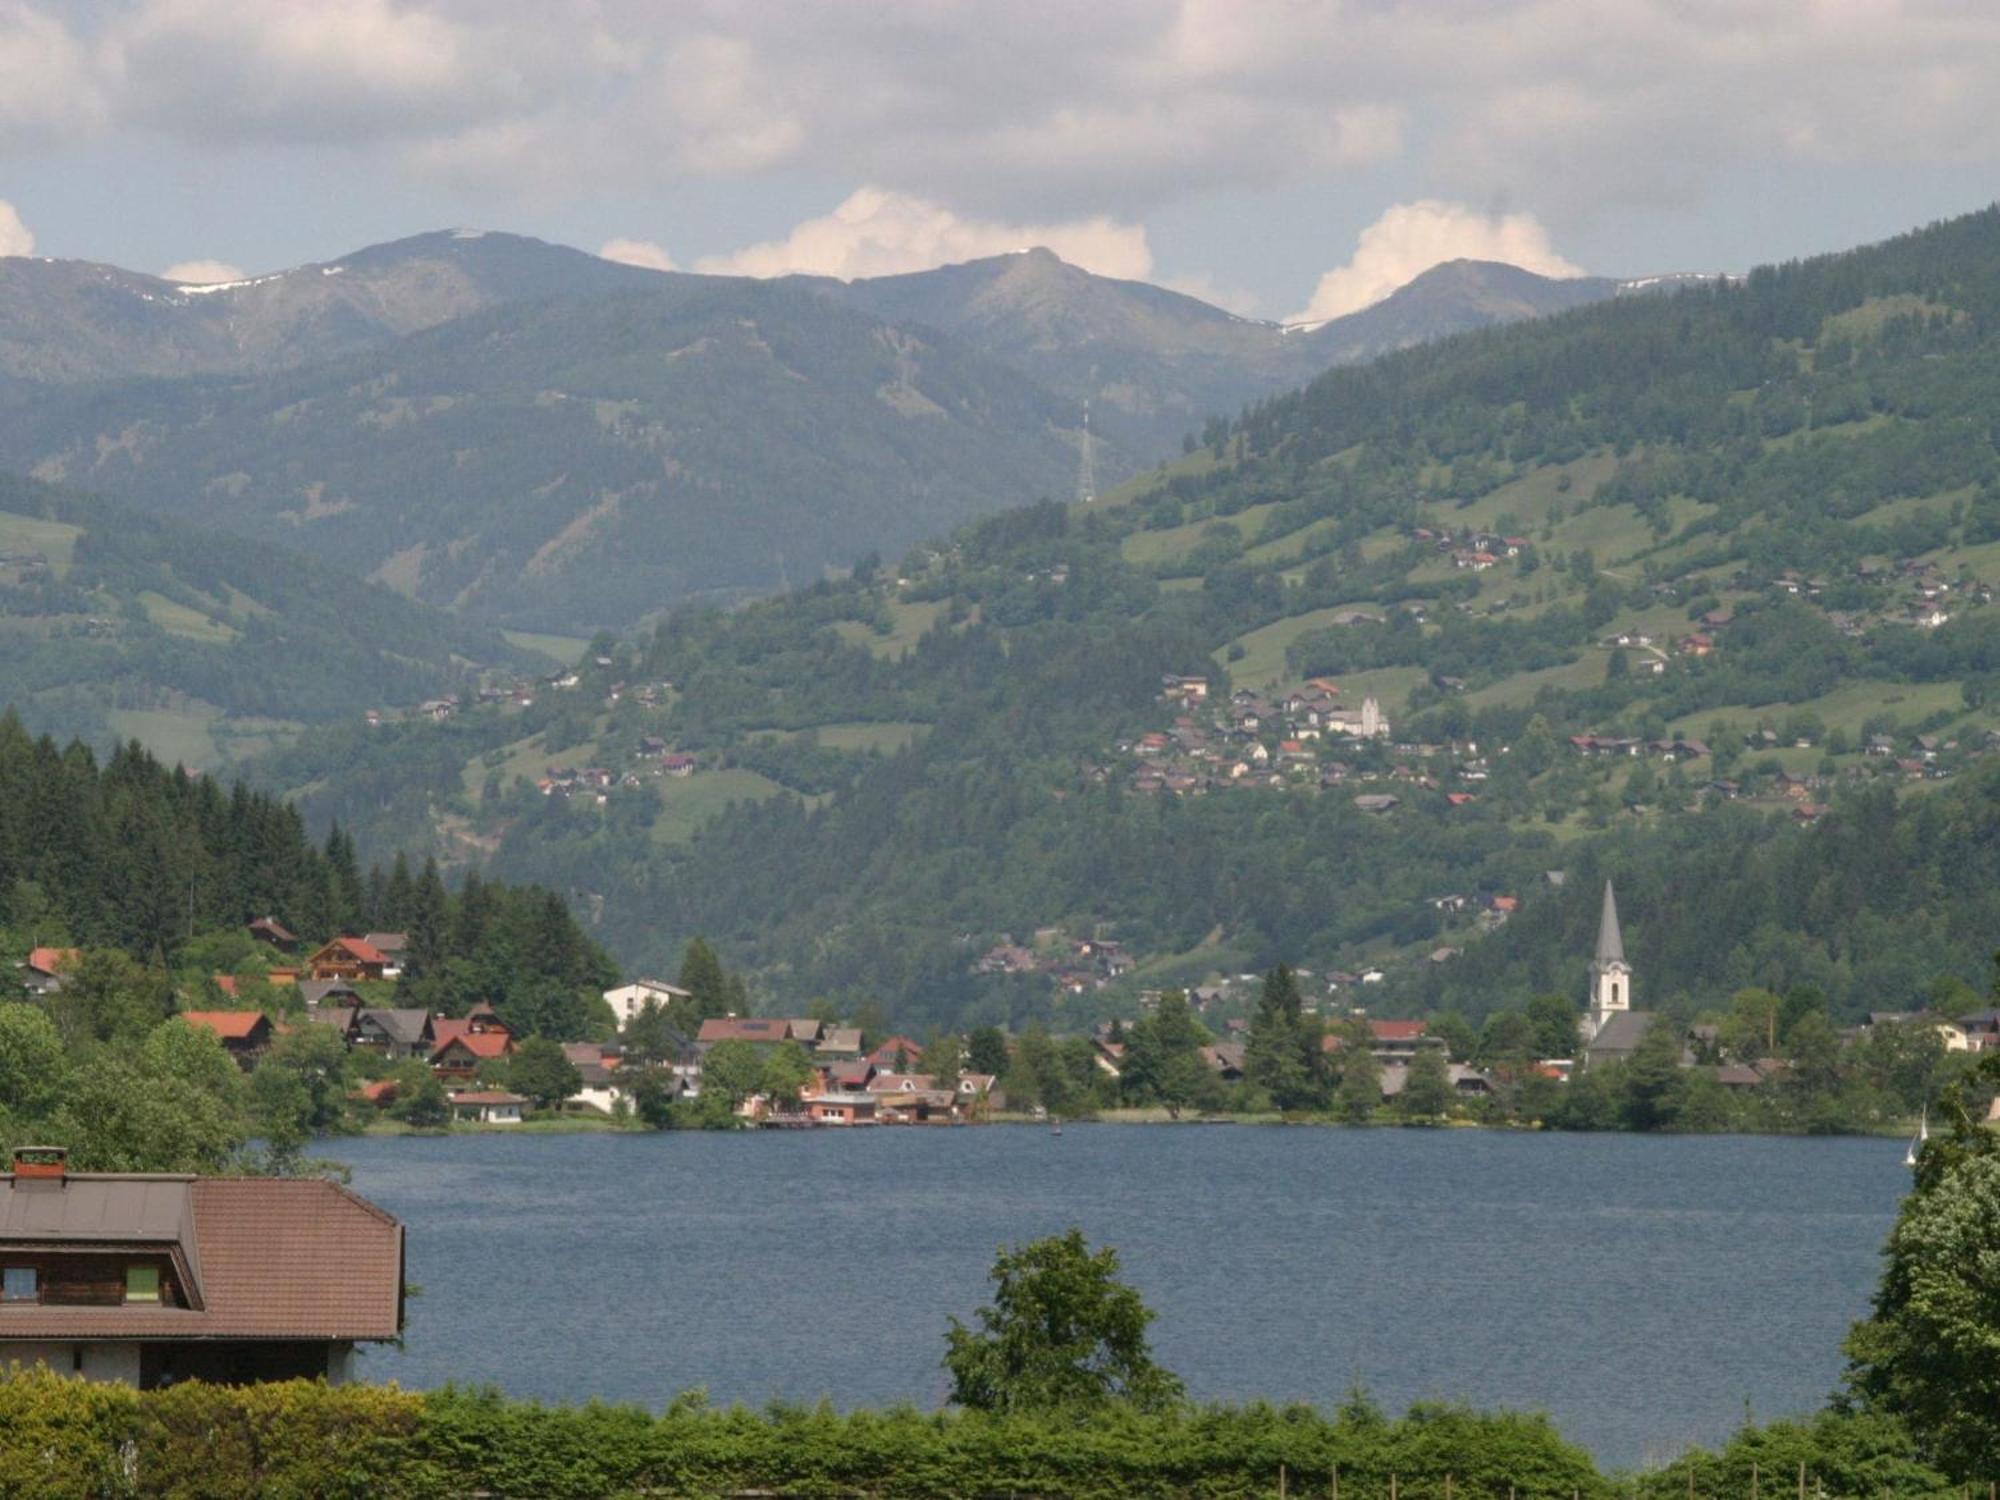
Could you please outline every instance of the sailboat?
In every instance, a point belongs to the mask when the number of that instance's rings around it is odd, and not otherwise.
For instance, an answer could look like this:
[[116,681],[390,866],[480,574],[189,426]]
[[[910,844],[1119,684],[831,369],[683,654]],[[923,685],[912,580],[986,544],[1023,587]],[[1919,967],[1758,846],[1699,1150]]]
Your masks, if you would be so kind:
[[1920,1115],[1919,1132],[1912,1140],[1906,1152],[1905,1165],[1912,1168],[1917,1164],[1919,1149],[1928,1138],[1927,1123],[1927,1105]]

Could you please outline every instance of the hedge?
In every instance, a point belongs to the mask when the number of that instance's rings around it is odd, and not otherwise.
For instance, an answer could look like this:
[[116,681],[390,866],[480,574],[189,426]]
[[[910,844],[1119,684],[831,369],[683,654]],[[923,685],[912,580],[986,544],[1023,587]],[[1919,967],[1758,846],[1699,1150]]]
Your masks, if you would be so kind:
[[593,1500],[613,1496],[730,1497],[750,1494],[818,1500],[1259,1500],[1329,1496],[1337,1472],[1340,1500],[1402,1500],[1599,1500],[1688,1494],[1688,1465],[1703,1496],[1747,1494],[1750,1463],[1760,1462],[1766,1495],[1785,1496],[1801,1462],[1829,1495],[1931,1496],[1945,1489],[1893,1424],[1831,1417],[1744,1432],[1726,1448],[1639,1479],[1605,1475],[1543,1417],[1424,1404],[1393,1420],[1356,1398],[1329,1414],[1302,1406],[1191,1407],[1159,1417],[1118,1409],[1081,1421],[897,1408],[838,1413],[827,1406],[712,1409],[699,1395],[680,1399],[658,1416],[627,1405],[552,1406],[509,1400],[492,1389],[409,1392],[396,1387],[295,1382],[226,1388],[192,1383],[146,1393],[35,1371],[0,1374],[0,1497],[40,1500],[159,1497],[193,1500],[411,1500],[477,1496],[484,1500]]

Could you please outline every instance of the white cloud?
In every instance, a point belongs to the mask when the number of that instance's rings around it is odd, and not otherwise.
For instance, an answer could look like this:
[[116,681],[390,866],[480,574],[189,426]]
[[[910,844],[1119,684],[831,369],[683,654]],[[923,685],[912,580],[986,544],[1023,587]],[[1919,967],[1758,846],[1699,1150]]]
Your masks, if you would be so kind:
[[5,200],[0,200],[0,256],[26,256],[32,254],[35,241],[32,233],[23,222],[14,206]]
[[902,273],[1035,247],[1046,247],[1073,264],[1106,276],[1140,278],[1151,273],[1152,256],[1143,227],[1098,217],[1061,223],[1021,224],[966,218],[933,201],[872,186],[858,189],[829,214],[799,223],[786,237],[697,262],[703,272],[767,277],[801,272],[847,279]]
[[22,148],[92,131],[101,125],[107,104],[86,48],[57,17],[20,0],[0,0],[0,148]]
[[1457,259],[1499,261],[1554,278],[1583,275],[1581,269],[1557,253],[1544,226],[1529,212],[1486,214],[1459,204],[1427,199],[1391,207],[1361,233],[1350,261],[1322,275],[1307,305],[1291,321],[1320,321],[1353,312],[1375,303],[1433,266]]
[[241,267],[216,259],[194,259],[171,265],[161,272],[162,279],[172,282],[187,284],[208,284],[234,282],[246,279],[247,273]]
[[508,103],[511,69],[492,57],[476,60],[461,27],[428,5],[387,0],[314,0],[309,4],[274,3],[270,0],[139,0],[107,26],[99,51],[101,69],[113,88],[123,118],[197,140],[239,143],[250,139],[349,145],[368,138],[462,126],[470,115]]
[[656,242],[626,237],[614,237],[603,244],[596,253],[603,259],[662,272],[675,271],[677,267],[666,250]]
[[1565,233],[1611,208],[1689,203],[1724,174],[1865,166],[1975,174],[2000,162],[2000,7],[1946,0],[1433,0],[1421,5],[1354,0],[878,0],[867,7],[812,0],[229,0],[0,0],[0,153],[109,135],[214,148],[299,147],[356,154],[427,189],[491,195],[490,219],[515,203],[665,193],[695,178],[877,184],[883,191],[949,207],[968,224],[1101,225],[1123,234],[1163,206],[1333,190],[1365,173],[1401,196],[1528,203]]

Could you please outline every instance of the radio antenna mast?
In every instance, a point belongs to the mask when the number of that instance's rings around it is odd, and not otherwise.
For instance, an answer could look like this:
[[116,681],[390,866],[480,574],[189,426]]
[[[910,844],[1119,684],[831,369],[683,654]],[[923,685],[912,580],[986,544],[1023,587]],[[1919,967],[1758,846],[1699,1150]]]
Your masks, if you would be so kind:
[[1093,443],[1090,422],[1089,399],[1085,398],[1083,405],[1083,417],[1077,487],[1077,502],[1086,505],[1096,499]]

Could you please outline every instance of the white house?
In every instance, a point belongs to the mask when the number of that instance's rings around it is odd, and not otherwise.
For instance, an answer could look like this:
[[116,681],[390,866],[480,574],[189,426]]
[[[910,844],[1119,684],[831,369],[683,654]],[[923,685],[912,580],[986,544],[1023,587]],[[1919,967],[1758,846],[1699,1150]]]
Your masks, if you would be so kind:
[[675,999],[692,999],[691,992],[658,979],[642,978],[621,987],[603,992],[603,998],[612,1010],[620,1027],[626,1025],[643,1010],[648,1001],[655,1001],[663,1008]]
[[523,1119],[523,1107],[527,1102],[524,1097],[503,1091],[468,1091],[449,1094],[449,1099],[454,1119],[461,1122],[489,1124],[521,1124]]

